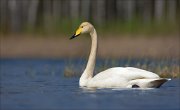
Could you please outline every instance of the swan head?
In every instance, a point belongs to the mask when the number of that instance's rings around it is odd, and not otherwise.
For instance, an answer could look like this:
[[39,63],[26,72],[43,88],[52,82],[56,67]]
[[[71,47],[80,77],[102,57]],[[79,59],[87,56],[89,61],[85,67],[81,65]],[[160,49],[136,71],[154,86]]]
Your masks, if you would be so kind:
[[72,39],[80,35],[81,34],[87,33],[91,33],[92,32],[94,28],[92,24],[88,22],[85,22],[81,23],[81,24],[78,29],[77,29],[75,33],[70,39]]

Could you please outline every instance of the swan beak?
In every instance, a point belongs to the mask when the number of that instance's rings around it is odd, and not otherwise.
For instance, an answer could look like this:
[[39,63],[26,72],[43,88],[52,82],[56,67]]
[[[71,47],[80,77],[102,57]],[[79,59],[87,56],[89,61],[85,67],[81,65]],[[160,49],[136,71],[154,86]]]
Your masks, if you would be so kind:
[[70,40],[80,35],[82,30],[80,27],[79,30],[78,28],[76,32],[70,39]]
[[73,36],[69,38],[70,40],[78,36],[75,36],[75,33]]

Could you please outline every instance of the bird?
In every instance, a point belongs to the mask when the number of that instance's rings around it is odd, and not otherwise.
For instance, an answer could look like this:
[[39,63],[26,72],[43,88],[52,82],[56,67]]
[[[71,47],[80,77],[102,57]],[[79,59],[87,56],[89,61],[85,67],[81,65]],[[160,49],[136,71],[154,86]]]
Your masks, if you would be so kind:
[[97,51],[98,43],[97,34],[96,30],[92,24],[88,22],[82,22],[79,27],[75,32],[70,38],[70,40],[78,37],[79,35],[84,34],[90,34],[91,40],[92,40],[91,45],[91,49],[90,53],[86,67],[79,80],[79,85],[80,87],[95,88],[159,88],[159,87],[170,79],[166,78],[161,78],[155,73],[141,69],[133,67],[113,67],[103,71],[93,76],[96,60]]

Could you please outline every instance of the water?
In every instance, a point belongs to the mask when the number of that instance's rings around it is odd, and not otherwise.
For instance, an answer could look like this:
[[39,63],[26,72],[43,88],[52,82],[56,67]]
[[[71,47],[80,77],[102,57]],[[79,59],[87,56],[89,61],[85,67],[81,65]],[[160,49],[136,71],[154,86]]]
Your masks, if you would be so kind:
[[[0,108],[2,110],[26,110],[59,109],[85,109],[116,109],[129,110],[133,109],[144,110],[180,110],[180,79],[174,79],[164,84],[161,88],[155,89],[95,89],[79,88],[78,83],[79,77],[65,78],[63,72],[66,64],[66,60],[56,60],[22,59],[1,59],[0,68],[0,76],[1,80],[0,89],[0,97],[1,95]],[[76,60],[73,62],[77,62]]]

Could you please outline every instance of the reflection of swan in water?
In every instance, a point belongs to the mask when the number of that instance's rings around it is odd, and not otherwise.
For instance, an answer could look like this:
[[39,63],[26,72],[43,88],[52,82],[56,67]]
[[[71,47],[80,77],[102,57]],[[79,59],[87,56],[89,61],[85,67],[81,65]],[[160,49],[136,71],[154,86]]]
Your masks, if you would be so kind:
[[93,75],[95,64],[97,49],[97,34],[95,29],[92,24],[91,24],[87,22],[83,22],[79,27],[76,32],[70,39],[72,39],[84,33],[90,33],[91,39],[92,39],[92,43],[91,50],[87,65],[83,73],[80,78],[79,85],[83,87],[88,87],[107,88],[119,87],[128,88],[138,87],[143,88],[157,88],[159,87],[169,79],[161,78],[156,74],[151,72],[136,68],[130,67],[117,67],[111,68],[101,72],[93,77]]

